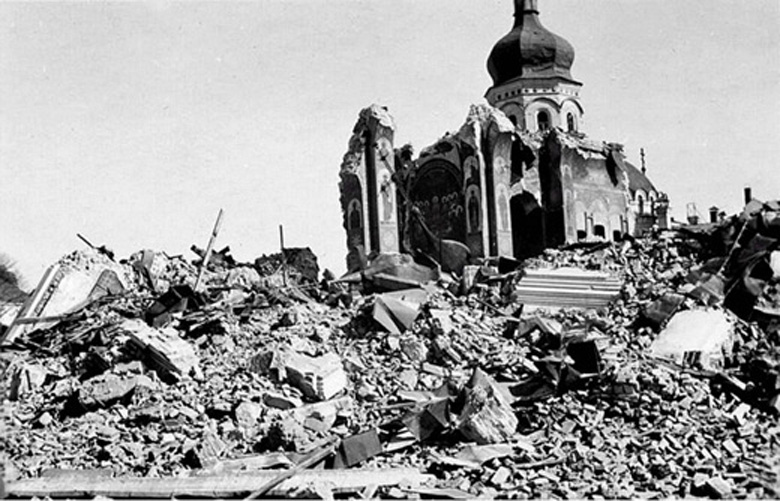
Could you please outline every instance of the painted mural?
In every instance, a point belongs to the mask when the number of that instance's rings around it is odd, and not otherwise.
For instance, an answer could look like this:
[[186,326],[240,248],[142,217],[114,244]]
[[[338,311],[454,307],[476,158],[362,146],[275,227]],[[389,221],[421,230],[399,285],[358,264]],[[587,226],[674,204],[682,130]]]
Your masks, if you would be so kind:
[[[455,166],[446,161],[435,159],[428,162],[422,166],[409,195],[413,202],[419,209],[428,227],[434,236],[445,239],[451,239],[465,242],[466,232],[466,209],[464,205],[461,181]],[[414,225],[412,240],[413,245],[422,245],[425,241],[425,236],[419,225]]]

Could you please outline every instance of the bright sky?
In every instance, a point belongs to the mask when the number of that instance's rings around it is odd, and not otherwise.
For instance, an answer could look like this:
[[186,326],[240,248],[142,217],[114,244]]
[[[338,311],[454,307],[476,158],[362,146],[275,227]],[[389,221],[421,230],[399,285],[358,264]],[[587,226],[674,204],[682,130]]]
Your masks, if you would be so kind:
[[[512,0],[259,0],[251,2],[0,2],[0,251],[15,259],[29,286],[34,286],[47,265],[82,245],[76,232],[125,256],[147,247],[192,258],[191,243],[204,247],[220,207],[226,214],[217,247],[230,246],[236,259],[248,261],[278,249],[278,224],[284,224],[287,246],[311,246],[325,268],[344,272],[345,241],[337,188],[339,167],[359,110],[375,102],[389,107],[397,122],[397,146],[410,141],[418,151],[464,121],[471,103],[480,103],[490,83],[485,61],[494,43],[512,27]],[[683,219],[687,202],[695,202],[703,215],[713,203],[732,213],[741,207],[743,186],[752,185],[756,198],[780,199],[780,3],[776,0],[539,0],[542,23],[574,44],[577,54],[572,75],[583,83],[584,131],[594,138],[624,143],[629,159],[638,164],[640,146],[646,149],[649,175],[659,189],[670,194],[675,217]]]

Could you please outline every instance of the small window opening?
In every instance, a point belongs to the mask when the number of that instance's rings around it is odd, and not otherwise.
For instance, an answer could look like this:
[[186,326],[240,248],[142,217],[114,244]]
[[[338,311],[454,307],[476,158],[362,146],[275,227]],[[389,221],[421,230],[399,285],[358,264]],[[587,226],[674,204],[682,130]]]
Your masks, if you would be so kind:
[[538,130],[543,131],[550,129],[550,117],[546,111],[541,111],[537,114],[537,118]]
[[621,231],[617,230],[614,230],[613,233],[613,241],[617,242],[621,242],[622,240],[622,235]]
[[579,240],[583,240],[587,238],[587,232],[584,230],[577,230],[577,239]]
[[605,238],[605,227],[602,225],[595,225],[594,228],[594,235],[597,237]]
[[516,116],[514,115],[509,115],[509,119],[515,127],[518,125],[518,121]]
[[568,113],[567,116],[567,121],[568,131],[571,132],[575,132],[576,130],[575,122],[574,117],[572,113]]

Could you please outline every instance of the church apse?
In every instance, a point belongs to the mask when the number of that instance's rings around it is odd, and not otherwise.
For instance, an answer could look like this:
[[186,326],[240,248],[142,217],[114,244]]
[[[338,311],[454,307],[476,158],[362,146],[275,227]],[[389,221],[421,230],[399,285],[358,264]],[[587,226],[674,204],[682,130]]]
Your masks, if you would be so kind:
[[515,127],[502,112],[487,105],[472,105],[464,125],[456,132],[446,135],[432,145],[422,150],[417,159],[411,160],[410,149],[392,149],[394,125],[386,109],[373,104],[361,112],[341,170],[341,201],[349,251],[348,264],[351,270],[360,263],[359,256],[373,252],[421,251],[432,254],[432,241],[449,240],[463,243],[475,257],[512,253],[511,156]]
[[[414,179],[410,193],[411,203],[418,208],[428,229],[438,238],[466,242],[467,226],[466,206],[461,172],[455,164],[440,158],[434,158],[421,164]],[[411,232],[410,238],[413,248],[420,248],[430,251],[427,237],[421,225],[412,223],[410,228]]]

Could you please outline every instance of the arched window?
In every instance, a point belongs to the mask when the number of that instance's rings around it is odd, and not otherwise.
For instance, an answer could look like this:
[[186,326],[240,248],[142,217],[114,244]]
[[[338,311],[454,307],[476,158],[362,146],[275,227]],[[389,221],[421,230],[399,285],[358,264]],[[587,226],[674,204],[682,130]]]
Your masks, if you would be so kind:
[[538,129],[541,131],[549,130],[550,126],[550,119],[549,114],[545,111],[539,111],[537,115],[537,119]]
[[515,127],[516,126],[518,125],[518,121],[516,115],[513,114],[508,116],[509,119]]
[[640,214],[644,214],[644,210],[645,204],[644,196],[640,193],[637,197],[638,205],[638,211]]
[[568,131],[571,132],[575,132],[576,130],[576,126],[574,117],[572,113],[568,113],[567,116],[567,121]]

